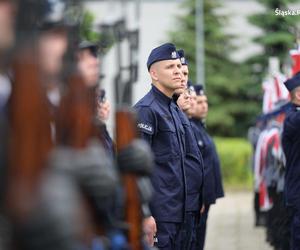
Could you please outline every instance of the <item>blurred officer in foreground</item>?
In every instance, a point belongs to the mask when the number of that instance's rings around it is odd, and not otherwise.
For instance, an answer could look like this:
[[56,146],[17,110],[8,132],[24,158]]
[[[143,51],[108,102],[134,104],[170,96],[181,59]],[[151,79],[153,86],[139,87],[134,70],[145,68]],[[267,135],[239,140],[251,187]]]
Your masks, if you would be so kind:
[[[119,177],[111,158],[107,156],[96,136],[90,133],[94,118],[90,104],[94,105],[95,95],[89,95],[92,90],[76,70],[77,63],[75,59],[77,50],[72,47],[76,40],[67,40],[67,28],[64,19],[67,15],[68,7],[63,1],[41,1],[21,0],[20,9],[28,9],[29,13],[19,12],[17,16],[18,20],[18,34],[25,39],[20,42],[18,50],[23,53],[15,53],[13,58],[12,73],[14,78],[10,106],[10,122],[9,137],[11,146],[7,155],[11,156],[9,168],[9,187],[6,193],[7,205],[7,212],[13,225],[12,242],[11,246],[4,249],[69,250],[90,248],[92,240],[101,226],[105,231],[107,224],[107,207],[104,201],[111,199],[119,182]],[[124,172],[133,172],[138,168],[143,175],[149,174],[152,163],[149,159],[149,148],[132,147],[128,150],[124,149],[119,156],[123,164],[119,167]],[[52,106],[56,107],[53,111],[53,118],[51,121],[48,115]],[[70,52],[67,61],[63,62],[63,57],[66,52]],[[59,98],[52,98],[53,89],[59,94]],[[50,133],[50,126],[51,122],[56,129]],[[71,71],[64,72],[64,65]],[[63,79],[62,74],[68,75],[68,79]],[[127,166],[135,166],[134,171]]]
[[7,114],[8,110],[8,100],[10,96],[11,92],[11,84],[8,65],[10,52],[14,45],[15,35],[15,22],[16,2],[7,0],[5,1],[0,1],[0,139],[0,207],[0,249],[8,249],[8,244],[10,237],[10,225],[5,215],[4,210],[4,195],[6,187],[7,181],[7,172],[8,164],[7,166],[8,155],[7,155],[9,135],[9,127]]
[[103,146],[109,154],[112,160],[115,156],[115,146],[112,139],[107,130],[106,124],[104,123],[108,120],[110,113],[110,104],[105,95],[105,90],[100,88],[99,84],[100,68],[100,61],[98,57],[98,53],[99,47],[94,43],[87,41],[82,41],[79,45],[79,50],[77,54],[78,62],[78,68],[80,72],[87,87],[92,87],[95,92],[95,113],[97,125],[99,126],[100,132],[100,136]]
[[199,225],[200,219],[200,212],[202,205],[204,167],[201,153],[198,146],[191,123],[189,120],[191,107],[191,94],[187,85],[188,81],[188,63],[184,55],[183,49],[178,51],[182,65],[182,78],[183,88],[176,90],[173,98],[177,99],[177,103],[182,112],[179,112],[180,116],[185,132],[185,148],[186,152],[185,165],[186,177],[187,193],[185,219],[185,226],[184,230],[185,236],[185,244],[184,249],[196,249],[196,231]]
[[[103,104],[99,101],[100,95],[98,92],[99,87],[99,76],[100,72],[99,68],[100,64],[98,56],[98,46],[95,44],[88,41],[83,41],[79,43],[77,52],[78,68],[80,74],[87,89],[88,89],[92,92],[89,98],[95,98],[94,103],[92,99],[93,109],[95,117],[94,122],[97,130],[96,135],[100,140],[106,155],[110,161],[114,161],[115,157],[115,153],[112,140],[107,131],[104,121],[108,118],[109,112],[104,112],[100,105]],[[126,240],[119,227],[117,218],[125,219],[122,216],[124,207],[123,200],[118,200],[118,202],[123,204],[117,204],[118,208],[120,205],[119,214],[117,214],[116,207],[116,195],[122,191],[122,187],[119,183],[114,193],[112,193],[110,197],[106,197],[106,199],[102,199],[102,204],[105,204],[103,211],[101,212],[103,215],[101,219],[105,231],[105,235],[112,238],[117,237],[122,241],[121,246],[116,247],[115,249],[124,249],[128,248]],[[96,248],[103,244],[99,238],[99,234],[94,236],[92,249]],[[110,167],[114,168],[116,172],[115,166],[111,165]],[[110,243],[114,245],[115,241]],[[102,116],[98,116],[100,112]]]
[[206,95],[204,93],[202,85],[194,85],[194,88],[197,95],[196,97],[197,103],[194,107],[194,111],[192,111],[193,117],[191,120],[192,124],[198,144],[203,157],[204,163],[204,180],[205,178],[204,187],[204,195],[203,200],[205,208],[204,212],[201,217],[200,226],[197,235],[197,241],[199,245],[197,249],[204,249],[206,229],[207,220],[209,211],[210,205],[215,203],[217,198],[220,198],[224,196],[224,193],[222,183],[220,164],[215,145],[212,139],[206,130],[204,122],[208,112],[208,104]]
[[[152,214],[156,222],[157,229],[155,246],[161,249],[182,249],[182,239],[180,234],[184,221],[186,190],[184,158],[185,160],[184,145],[184,130],[179,115],[179,110],[172,97],[176,89],[181,88],[181,67],[182,67],[179,56],[174,45],[169,43],[166,43],[152,50],[148,58],[147,66],[152,82],[152,89],[134,106],[137,111],[138,117],[138,127],[143,138],[150,144],[155,157],[155,167],[151,179],[153,184],[154,192],[150,206]],[[155,231],[151,232],[154,236]],[[154,221],[152,221],[153,225],[154,230]]]
[[[110,160],[118,162],[119,169],[123,173],[133,173],[143,177],[137,178],[140,195],[137,199],[141,200],[140,208],[144,216],[149,216],[148,211],[149,194],[151,195],[152,188],[147,176],[150,174],[149,166],[151,170],[153,164],[149,147],[147,143],[139,139],[135,139],[128,147],[116,154],[115,145],[107,130],[105,123],[109,117],[110,111],[110,104],[105,96],[105,90],[101,89],[99,85],[99,68],[98,47],[96,44],[86,41],[82,41],[79,45],[79,51],[77,52],[78,68],[87,87],[94,91],[95,103],[95,124],[97,128],[97,136],[100,140],[102,145],[105,150],[106,154]],[[105,224],[106,235],[110,238],[110,244],[113,249],[127,249],[128,245],[123,233],[128,226],[124,222],[126,212],[125,209],[125,188],[118,184],[117,191],[106,200],[101,200],[102,204],[107,204],[105,214],[106,219],[108,224]],[[97,242],[94,240],[96,249]]]
[[78,68],[81,74],[86,85],[86,86],[91,87],[96,87],[99,83],[99,76],[100,72],[99,70],[100,62],[98,56],[98,50],[99,50],[98,46],[94,43],[87,41],[81,41],[79,45],[79,50],[77,54],[78,62]]
[[11,91],[11,84],[8,73],[8,56],[10,51],[14,44],[15,34],[15,29],[14,25],[15,21],[15,16],[14,14],[16,6],[12,1],[0,1],[0,139],[0,184],[0,208],[2,204],[2,194],[4,186],[4,173],[6,166],[5,162],[6,155],[5,153],[7,145],[6,146],[7,138],[7,113],[7,102],[9,98]]
[[291,215],[291,249],[294,250],[300,249],[300,150],[299,152],[300,144],[300,111],[300,75],[298,72],[296,75],[289,79],[284,83],[291,95],[291,101],[293,105],[291,109],[287,114],[284,124],[282,138],[282,144],[286,159],[285,191],[284,192],[286,204]]

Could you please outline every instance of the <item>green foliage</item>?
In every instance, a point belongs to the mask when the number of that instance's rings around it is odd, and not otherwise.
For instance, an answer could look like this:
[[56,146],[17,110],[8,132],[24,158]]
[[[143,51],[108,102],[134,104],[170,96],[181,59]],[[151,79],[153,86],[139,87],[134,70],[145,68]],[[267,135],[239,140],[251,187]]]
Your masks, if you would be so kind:
[[240,138],[224,138],[218,137],[214,138],[220,159],[222,171],[223,180],[225,187],[230,188],[237,188],[250,189],[252,186],[252,177],[251,170],[249,164],[250,159],[251,155],[251,146],[247,140]]
[[100,33],[97,32],[93,30],[93,24],[95,19],[94,15],[90,12],[89,11],[85,11],[83,15],[83,17],[80,28],[80,36],[82,40],[86,40],[92,42],[98,43],[100,39]]
[[[254,42],[262,46],[263,50],[260,55],[256,55],[251,58],[247,62],[250,68],[253,68],[253,65],[259,66],[258,72],[253,69],[252,74],[257,74],[257,81],[261,83],[266,72],[268,65],[268,58],[272,56],[276,56],[280,59],[281,65],[285,62],[289,49],[293,48],[296,41],[296,34],[297,24],[300,20],[300,16],[288,16],[276,15],[275,11],[277,8],[282,11],[289,9],[288,4],[292,3],[299,2],[299,0],[256,0],[260,3],[265,7],[265,11],[262,13],[255,14],[249,17],[249,21],[254,25],[259,27],[263,32],[262,34],[254,38]],[[257,89],[257,94],[260,94],[260,89]]]
[[93,26],[94,26],[95,17],[91,12],[87,11],[85,11],[83,15],[82,21],[80,27],[80,36],[81,40],[85,40],[98,44],[100,48],[99,52],[104,55],[113,45],[115,41],[112,34],[110,33],[100,33],[94,30]]
[[[244,65],[232,62],[229,58],[230,53],[234,48],[231,44],[232,37],[223,33],[223,27],[227,25],[227,20],[225,16],[216,15],[215,9],[220,6],[221,1],[213,0],[204,0],[204,22],[205,44],[205,83],[209,101],[210,109],[210,113],[207,122],[210,132],[215,135],[224,136],[244,136],[253,118],[261,109],[260,102],[257,100],[258,96],[256,91],[253,90],[258,87],[253,84],[253,80],[250,76],[250,69]],[[196,74],[195,21],[195,0],[185,0],[183,4],[182,8],[186,9],[186,15],[177,17],[177,22],[176,31],[170,32],[171,40],[175,43],[178,48],[183,48],[189,62],[190,79],[195,83]]]

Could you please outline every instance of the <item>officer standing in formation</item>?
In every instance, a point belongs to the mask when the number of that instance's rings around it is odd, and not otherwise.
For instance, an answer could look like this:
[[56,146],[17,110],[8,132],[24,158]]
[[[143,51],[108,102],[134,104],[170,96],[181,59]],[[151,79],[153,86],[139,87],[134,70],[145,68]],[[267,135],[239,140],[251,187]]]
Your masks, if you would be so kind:
[[192,113],[192,117],[191,122],[195,135],[203,157],[204,163],[204,192],[203,202],[204,206],[204,211],[201,217],[200,225],[197,236],[199,240],[199,249],[204,249],[206,230],[207,221],[209,210],[211,205],[215,203],[218,198],[224,197],[219,157],[218,156],[215,145],[211,137],[206,130],[205,124],[205,120],[207,116],[208,112],[208,100],[206,96],[202,85],[193,85],[194,89],[196,93],[195,97],[196,101],[195,109]]
[[183,49],[178,51],[182,65],[182,81],[184,84],[185,89],[177,89],[173,98],[177,99],[177,103],[182,112],[179,112],[182,124],[185,131],[185,143],[186,151],[185,149],[186,156],[185,156],[186,186],[187,190],[185,220],[186,244],[183,249],[197,249],[197,240],[196,233],[199,226],[200,218],[200,213],[203,202],[203,186],[204,166],[202,156],[199,148],[197,144],[196,138],[192,128],[191,122],[189,121],[191,106],[190,99],[191,99],[188,86],[188,63],[184,55]]
[[[208,104],[206,95],[204,93],[202,85],[192,85],[188,78],[189,71],[188,62],[185,57],[183,49],[178,51],[181,58],[183,78],[186,86],[190,86],[178,97],[177,104],[189,119],[190,129],[186,131],[187,136],[193,134],[187,140],[187,144],[192,145],[193,150],[191,150],[189,154],[194,153],[194,158],[196,160],[195,149],[199,148],[204,161],[204,163],[200,163],[195,161],[193,165],[186,164],[187,180],[187,203],[188,201],[187,211],[196,211],[196,209],[201,212],[201,216],[200,221],[196,220],[196,229],[193,233],[196,240],[196,249],[204,249],[204,245],[206,229],[206,223],[210,204],[215,203],[216,199],[224,196],[224,193],[222,185],[221,172],[219,160],[214,143],[206,131],[205,126],[205,118],[207,117],[208,109]],[[204,166],[204,186],[201,188],[199,181],[199,166]],[[201,209],[194,203],[201,194],[201,204],[203,204]],[[187,226],[193,227],[186,222]],[[186,218],[189,218],[188,212]],[[189,157],[187,155],[187,163]]]
[[155,219],[157,230],[156,234],[155,245],[160,249],[182,249],[183,245],[182,230],[185,216],[186,180],[186,175],[184,162],[185,158],[185,145],[184,130],[178,113],[179,109],[172,99],[176,89],[183,88],[180,58],[173,44],[168,43],[160,46],[152,50],[147,61],[147,66],[152,82],[152,89],[134,106],[138,115],[138,127],[140,130],[142,138],[148,142],[151,147],[155,157],[155,168],[152,177],[154,192],[150,206],[153,218]]
[[[201,117],[193,118],[196,113],[196,100],[191,101],[190,91],[187,87],[188,77],[188,64],[183,50],[177,51],[173,44],[167,43],[152,50],[149,56],[147,65],[152,81],[152,89],[135,105],[138,115],[138,127],[144,139],[150,144],[155,157],[155,166],[152,178],[154,194],[150,204],[152,215],[155,220],[157,231],[155,237],[155,245],[160,249],[203,249],[207,214],[210,204],[214,203],[217,198],[224,196],[221,178],[219,161],[214,144],[206,132],[201,131],[203,127],[202,121],[207,115],[207,104],[205,112],[201,111]],[[201,214],[204,210],[203,197],[206,205],[206,217],[203,222]],[[208,180],[207,190],[203,189],[203,185]],[[200,128],[198,120],[201,120]]]
[[287,115],[284,124],[283,132],[282,137],[282,144],[286,159],[285,191],[284,192],[286,204],[290,213],[291,217],[291,250],[300,250],[300,155],[299,151],[300,145],[300,99],[300,74],[298,73],[290,79],[289,79],[284,83],[290,93],[293,106],[290,111]]

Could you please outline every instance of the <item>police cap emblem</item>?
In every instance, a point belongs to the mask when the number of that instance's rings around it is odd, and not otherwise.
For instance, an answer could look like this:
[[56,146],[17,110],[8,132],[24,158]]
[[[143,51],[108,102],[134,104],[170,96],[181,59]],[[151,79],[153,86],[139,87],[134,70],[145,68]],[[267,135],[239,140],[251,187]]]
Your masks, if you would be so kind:
[[177,58],[177,54],[176,51],[173,51],[171,54],[171,58],[176,59]]

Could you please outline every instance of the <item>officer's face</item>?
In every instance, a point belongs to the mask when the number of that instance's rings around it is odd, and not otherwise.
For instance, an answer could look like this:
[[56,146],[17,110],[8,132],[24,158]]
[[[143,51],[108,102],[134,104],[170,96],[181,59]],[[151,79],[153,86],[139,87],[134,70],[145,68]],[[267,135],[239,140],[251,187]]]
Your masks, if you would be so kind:
[[191,91],[190,94],[190,110],[189,108],[188,113],[190,116],[194,116],[195,112],[196,114],[197,102],[197,96],[195,92],[196,91]]
[[188,112],[189,108],[190,110],[190,105],[191,97],[190,92],[187,88],[181,95],[180,93],[179,99],[178,97],[177,103],[181,110],[185,112]]
[[297,105],[300,105],[300,87],[296,87],[291,93],[291,101]]
[[99,61],[98,59],[92,52],[89,48],[81,50],[78,54],[78,60],[79,58],[78,65],[79,71],[80,71],[87,86],[91,87],[96,85],[98,83],[99,77]]
[[205,95],[201,95],[196,97],[196,104],[194,116],[195,117],[199,119],[201,119],[206,118],[208,111],[208,101],[206,96]]
[[178,87],[175,91],[175,94],[180,95],[184,93],[187,87],[188,77],[188,69],[187,65],[182,65],[181,70],[181,76],[182,80],[181,81],[181,85],[179,89]]
[[13,45],[14,37],[14,33],[15,13],[15,4],[10,0],[0,0],[0,52],[7,49]]
[[182,71],[183,79],[185,83],[186,87],[187,85],[188,79],[189,69],[188,71],[188,66],[186,65],[182,65],[182,69],[181,67]]
[[43,34],[41,36],[39,40],[39,56],[42,70],[45,75],[49,77],[54,77],[58,75],[62,69],[63,61],[63,57],[67,49],[68,42],[67,39],[67,33],[63,30],[53,30],[51,31],[47,31]]
[[175,59],[177,60],[166,60],[157,62],[152,65],[150,69],[150,74],[154,84],[163,92],[168,96],[173,94],[176,89],[184,88],[184,84],[182,81],[181,63],[179,59]]

